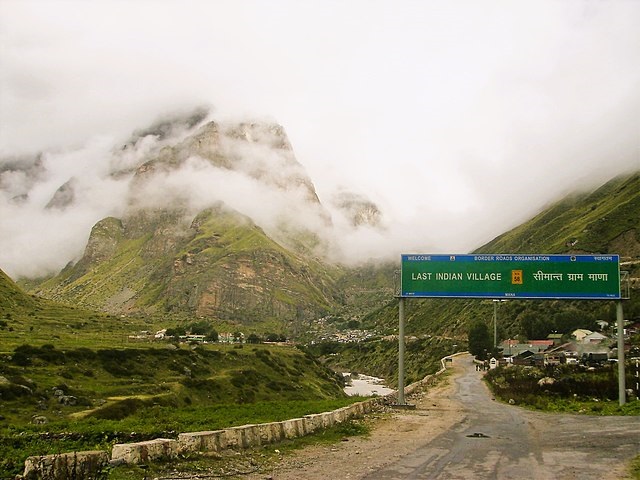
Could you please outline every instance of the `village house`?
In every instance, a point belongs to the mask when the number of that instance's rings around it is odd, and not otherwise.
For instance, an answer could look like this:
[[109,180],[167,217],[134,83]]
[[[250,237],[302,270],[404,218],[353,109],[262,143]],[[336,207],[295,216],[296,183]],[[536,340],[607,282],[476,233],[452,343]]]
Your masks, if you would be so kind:
[[245,337],[244,333],[239,332],[236,334],[229,332],[223,332],[218,334],[218,343],[245,343]]
[[602,334],[598,332],[593,332],[583,337],[581,343],[586,344],[599,344],[607,340],[609,340],[609,338]]
[[552,340],[554,345],[558,345],[562,343],[562,339],[563,335],[562,334],[554,333],[553,334],[549,334],[547,337],[547,340]]
[[592,334],[593,332],[589,330],[585,329],[578,329],[574,331],[573,331],[571,335],[576,341],[580,342],[588,335]]

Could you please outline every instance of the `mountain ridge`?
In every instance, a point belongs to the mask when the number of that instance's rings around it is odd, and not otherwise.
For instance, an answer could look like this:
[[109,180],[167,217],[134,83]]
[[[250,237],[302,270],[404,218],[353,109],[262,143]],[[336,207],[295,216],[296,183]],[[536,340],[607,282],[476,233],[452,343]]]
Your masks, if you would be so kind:
[[183,314],[252,324],[259,319],[275,321],[278,317],[289,321],[315,318],[335,306],[338,293],[334,284],[340,269],[326,266],[311,258],[305,258],[288,250],[272,240],[248,218],[220,204],[198,213],[188,226],[178,227],[184,220],[183,211],[139,212],[133,220],[105,219],[94,226],[83,259],[39,286],[35,293],[60,301],[66,301],[112,313],[156,313]]
[[[364,227],[384,231],[384,214],[365,196],[342,190],[324,206],[303,166],[297,160],[283,127],[271,122],[245,122],[227,123],[212,121],[204,110],[182,118],[169,119],[137,132],[109,159],[108,177],[127,179],[120,210],[94,223],[82,255],[49,278],[21,282],[33,294],[113,314],[126,315],[168,315],[234,322],[244,325],[277,324],[280,330],[297,331],[326,315],[341,311],[374,325],[377,314],[366,309],[380,306],[382,296],[393,296],[393,279],[380,280],[381,271],[391,278],[392,267],[364,264],[359,268],[347,267],[329,256],[341,243],[325,233],[337,223],[356,230]],[[593,191],[571,194],[522,224],[478,248],[475,253],[619,253],[630,259],[640,257],[640,171],[613,179]],[[53,210],[71,209],[82,200],[83,179],[72,175],[61,183],[44,208]],[[25,166],[27,190],[47,168],[40,155],[33,165]],[[347,222],[334,222],[330,215],[339,212]],[[373,291],[374,301],[364,298]]]
[[521,253],[617,253],[624,257],[640,257],[640,172],[636,172],[616,177],[592,191],[572,193],[551,205],[533,218],[504,233],[477,249],[474,253],[502,253],[506,252]]
[[[478,254],[527,254],[538,253],[561,254],[567,253],[582,254],[621,254],[621,269],[629,272],[628,279],[631,295],[624,307],[625,318],[640,320],[640,171],[616,177],[590,191],[574,192],[555,202],[529,220],[504,233],[472,252]],[[411,335],[439,335],[466,340],[467,326],[477,319],[488,320],[493,317],[493,305],[491,301],[460,299],[413,299],[406,307],[407,332]],[[525,313],[533,311],[536,316],[549,317],[568,311],[578,311],[586,317],[615,322],[616,312],[612,302],[544,301],[540,300],[516,301],[500,303],[501,334],[515,338],[519,333],[519,323]],[[396,300],[390,300],[384,307],[371,311],[361,322],[368,328],[376,328],[387,334],[393,334],[397,330],[398,308]]]

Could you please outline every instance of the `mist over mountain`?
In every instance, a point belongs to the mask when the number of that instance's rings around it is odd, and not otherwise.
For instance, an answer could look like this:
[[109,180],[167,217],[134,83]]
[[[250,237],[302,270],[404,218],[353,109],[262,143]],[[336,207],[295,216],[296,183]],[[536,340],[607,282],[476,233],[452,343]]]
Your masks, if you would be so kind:
[[354,257],[354,249],[349,247],[349,238],[356,240],[364,229],[382,236],[382,214],[377,206],[363,195],[342,190],[334,200],[322,203],[305,169],[296,159],[293,148],[282,126],[270,121],[218,122],[203,108],[160,119],[149,126],[135,131],[123,143],[107,137],[95,138],[77,150],[42,152],[37,155],[0,159],[0,206],[3,212],[2,229],[9,234],[3,236],[0,263],[12,277],[35,277],[55,274],[68,264],[80,260],[93,226],[104,217],[131,218],[141,211],[180,211],[187,226],[198,213],[219,203],[250,218],[273,239],[295,250],[341,262],[347,253],[352,262],[366,259],[370,251]]

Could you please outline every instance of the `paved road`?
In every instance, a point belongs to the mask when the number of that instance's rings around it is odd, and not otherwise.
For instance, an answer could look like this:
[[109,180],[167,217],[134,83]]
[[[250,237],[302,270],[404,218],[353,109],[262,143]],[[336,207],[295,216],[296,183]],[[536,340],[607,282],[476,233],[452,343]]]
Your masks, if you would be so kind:
[[414,451],[384,468],[363,477],[369,480],[420,479],[497,479],[528,479],[543,480],[620,478],[621,466],[631,458],[640,453],[640,417],[603,417],[536,413],[494,401],[468,357],[459,361],[464,363],[464,373],[456,379],[457,386],[454,397],[465,406],[465,419],[454,428],[423,445],[417,445]]

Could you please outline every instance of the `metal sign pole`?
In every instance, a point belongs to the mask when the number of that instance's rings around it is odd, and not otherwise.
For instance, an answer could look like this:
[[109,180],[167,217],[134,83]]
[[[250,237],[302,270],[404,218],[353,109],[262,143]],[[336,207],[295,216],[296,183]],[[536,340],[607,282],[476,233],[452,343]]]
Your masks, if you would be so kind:
[[620,407],[626,403],[625,367],[624,346],[624,325],[623,306],[622,301],[616,301],[617,325],[618,368],[619,403]]
[[497,305],[499,300],[494,299],[493,302],[494,309],[493,316],[493,327],[494,340],[493,345],[495,351],[497,348]]
[[404,306],[405,298],[401,297],[399,299],[399,329],[398,340],[399,344],[398,365],[398,405],[405,405],[404,386],[404,366],[405,344],[405,340],[404,325],[405,321],[404,314]]

